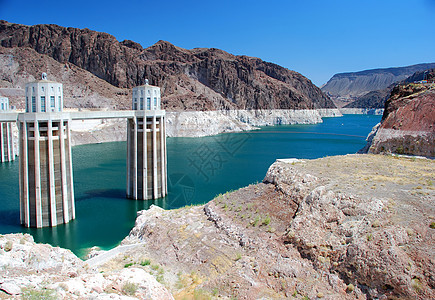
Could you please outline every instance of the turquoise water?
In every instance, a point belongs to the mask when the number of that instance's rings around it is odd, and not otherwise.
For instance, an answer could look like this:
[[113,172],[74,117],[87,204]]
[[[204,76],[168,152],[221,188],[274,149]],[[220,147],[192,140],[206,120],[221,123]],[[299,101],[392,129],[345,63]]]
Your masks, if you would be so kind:
[[269,166],[278,158],[316,158],[335,155],[354,153],[365,145],[365,138],[373,126],[380,121],[380,116],[356,115],[347,115],[337,118],[325,118],[322,124],[266,127],[261,130],[241,133],[223,134],[211,137],[197,138],[167,138],[169,193],[167,197],[154,201],[136,201],[125,198],[126,174],[126,142],[120,142],[78,146],[73,148],[74,183],[76,206],[76,220],[53,228],[29,229],[19,225],[18,161],[0,164],[0,233],[26,232],[31,233],[36,241],[68,248],[80,256],[85,255],[87,247],[98,246],[105,249],[115,246],[126,236],[134,225],[137,210],[147,209],[153,203],[168,210],[190,204],[206,203],[218,194],[245,186],[263,179]]

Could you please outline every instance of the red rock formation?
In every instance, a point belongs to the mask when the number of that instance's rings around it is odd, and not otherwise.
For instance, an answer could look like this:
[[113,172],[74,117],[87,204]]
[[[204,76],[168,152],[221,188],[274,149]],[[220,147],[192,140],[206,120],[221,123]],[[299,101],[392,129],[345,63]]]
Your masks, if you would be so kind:
[[333,102],[305,77],[298,73],[259,59],[245,56],[235,56],[219,49],[196,49],[188,50],[177,47],[165,41],[160,41],[151,47],[144,49],[138,44],[132,41],[119,42],[111,35],[86,29],[66,28],[55,25],[43,25],[27,26],[0,21],[0,45],[8,48],[29,47],[62,63],[70,63],[88,71],[100,78],[119,88],[130,88],[144,83],[146,77],[151,83],[162,87],[164,107],[168,109],[208,110],[237,108],[242,109],[278,109],[335,108]]
[[412,84],[399,85],[395,87],[386,103],[383,118],[369,149],[371,153],[389,152],[401,154],[419,155],[431,157],[435,157],[435,84]]
[[382,122],[382,128],[386,128],[405,131],[421,131],[434,132],[435,118],[435,89],[428,89],[428,86],[417,84],[410,84],[408,85],[399,85],[394,88],[389,99],[387,100]]

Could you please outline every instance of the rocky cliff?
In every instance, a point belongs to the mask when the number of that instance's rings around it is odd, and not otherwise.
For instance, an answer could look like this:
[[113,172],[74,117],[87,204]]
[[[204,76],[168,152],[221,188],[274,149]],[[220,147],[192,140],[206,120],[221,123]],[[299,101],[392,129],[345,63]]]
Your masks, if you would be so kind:
[[[306,78],[298,73],[257,58],[233,55],[221,50],[212,48],[185,50],[162,40],[147,49],[132,41],[119,42],[111,35],[86,29],[66,28],[55,25],[43,25],[27,26],[0,21],[0,46],[19,52],[23,49],[32,49],[42,56],[41,58],[49,57],[66,67],[73,66],[91,73],[96,77],[123,91],[118,91],[123,95],[128,92],[124,90],[144,83],[146,78],[153,84],[162,87],[164,108],[170,110],[208,110],[231,109],[297,109],[334,108],[333,102]],[[38,77],[43,70],[56,77],[57,70],[52,70],[46,65],[42,65],[38,68],[32,67],[26,72],[29,76]],[[13,54],[10,58],[25,69],[33,62],[23,63],[23,59]],[[91,90],[98,90],[91,81],[81,82]],[[3,77],[3,82],[14,82],[14,78]],[[115,92],[111,98],[116,101],[119,95]],[[65,86],[71,82],[64,80]],[[127,106],[121,102],[120,107]],[[18,86],[23,87],[23,81]]]
[[[390,96],[385,105],[384,113],[380,124],[376,126],[369,137],[369,142],[365,150],[373,153],[388,152],[413,155],[420,155],[430,157],[435,157],[435,84],[425,84],[412,83],[398,85],[393,89]],[[435,71],[430,74],[434,75]]]
[[394,83],[401,81],[414,74],[415,72],[435,68],[435,63],[427,63],[421,64],[403,67],[378,69],[366,70],[358,72],[340,73],[334,75],[321,90],[327,93],[334,97],[347,97],[349,98],[361,96],[372,91],[382,90]]

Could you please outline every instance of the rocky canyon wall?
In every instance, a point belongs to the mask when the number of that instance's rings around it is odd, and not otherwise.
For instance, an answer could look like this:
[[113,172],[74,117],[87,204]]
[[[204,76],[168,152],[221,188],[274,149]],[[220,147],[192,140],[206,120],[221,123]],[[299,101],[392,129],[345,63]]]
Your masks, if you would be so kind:
[[[0,44],[5,57],[2,64],[6,68],[15,68],[16,72],[4,72],[0,79],[0,88],[5,87],[23,89],[26,78],[38,78],[42,72],[47,72],[49,77],[69,85],[80,85],[86,90],[81,93],[86,97],[65,102],[72,107],[99,107],[110,105],[126,109],[129,105],[124,98],[132,87],[144,84],[146,78],[150,83],[161,87],[163,108],[167,110],[194,110],[198,111],[230,109],[303,109],[336,108],[331,100],[309,80],[300,74],[275,64],[253,57],[237,56],[215,48],[197,48],[189,50],[178,47],[166,41],[160,41],[145,49],[140,45],[132,41],[118,42],[115,37],[108,34],[85,29],[67,28],[55,25],[40,25],[28,26],[0,21]],[[76,83],[70,78],[59,78],[59,72],[66,72],[70,75],[79,72],[86,72],[93,76],[79,76]],[[110,97],[116,101],[108,101],[99,81],[111,86],[113,90]],[[99,104],[91,91],[96,91],[106,100]],[[24,97],[18,99],[17,106],[22,105]],[[58,67],[49,67],[57,63]]]

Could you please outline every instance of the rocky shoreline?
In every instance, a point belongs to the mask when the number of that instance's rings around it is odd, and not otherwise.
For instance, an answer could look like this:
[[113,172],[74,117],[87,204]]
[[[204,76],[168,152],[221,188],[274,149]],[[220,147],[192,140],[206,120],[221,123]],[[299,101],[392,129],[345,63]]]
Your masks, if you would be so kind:
[[374,108],[339,108],[340,113],[345,114],[358,114],[377,115],[381,115],[384,113],[384,109]]
[[217,197],[205,205],[193,206],[167,211],[155,206],[139,212],[135,226],[119,246],[107,252],[95,252],[96,257],[82,262],[68,250],[34,243],[29,235],[13,234],[0,236],[0,298],[17,298],[26,293],[42,294],[71,299],[145,299],[211,299],[218,298],[259,299],[281,299],[287,297],[298,299],[430,299],[435,297],[435,255],[434,251],[435,217],[434,160],[379,155],[346,155],[305,161],[294,159],[279,160],[272,165],[266,175],[264,181]]
[[[198,137],[214,135],[222,133],[246,131],[258,129],[255,126],[266,126],[300,124],[312,124],[321,123],[323,117],[337,117],[342,116],[338,109],[318,109],[314,110],[239,110],[217,111],[197,111],[167,112],[167,137]],[[126,121],[121,119],[115,119],[113,120],[97,120],[73,121],[72,126],[72,144],[76,145],[126,140]]]

